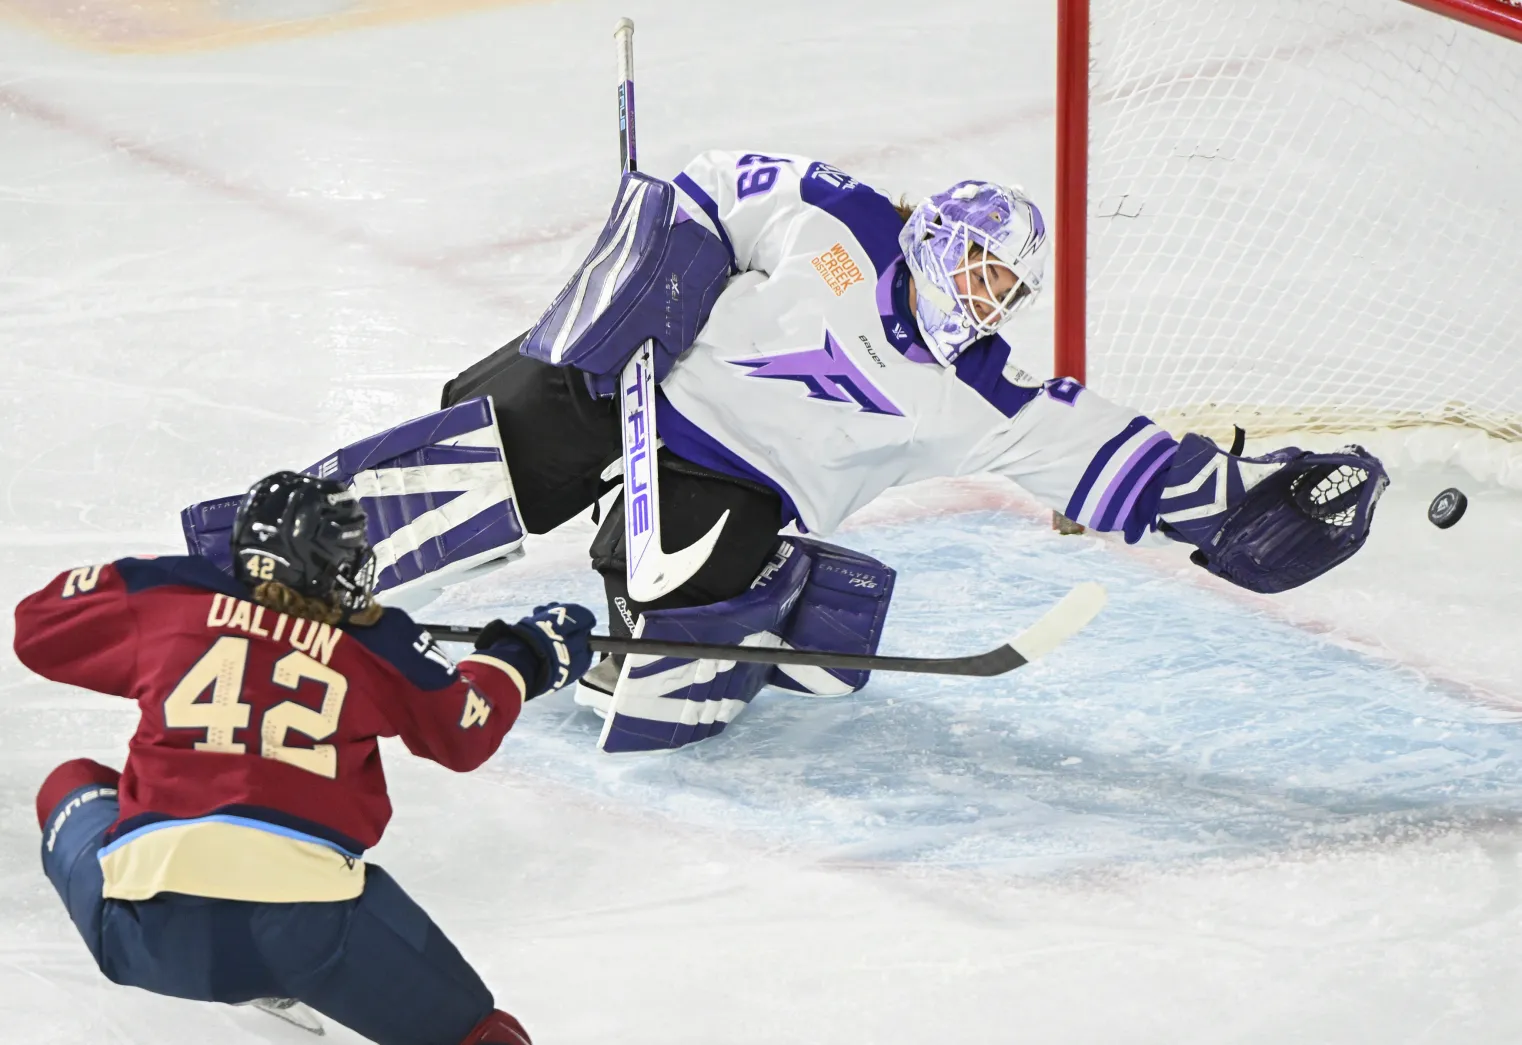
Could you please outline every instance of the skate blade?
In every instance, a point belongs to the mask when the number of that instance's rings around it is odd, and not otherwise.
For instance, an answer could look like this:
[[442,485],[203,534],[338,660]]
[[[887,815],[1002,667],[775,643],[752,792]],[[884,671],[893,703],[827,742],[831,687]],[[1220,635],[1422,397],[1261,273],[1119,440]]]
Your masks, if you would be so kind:
[[263,998],[246,1003],[252,1007],[317,1036],[325,1036],[325,1028],[319,1016],[312,1009],[293,999]]

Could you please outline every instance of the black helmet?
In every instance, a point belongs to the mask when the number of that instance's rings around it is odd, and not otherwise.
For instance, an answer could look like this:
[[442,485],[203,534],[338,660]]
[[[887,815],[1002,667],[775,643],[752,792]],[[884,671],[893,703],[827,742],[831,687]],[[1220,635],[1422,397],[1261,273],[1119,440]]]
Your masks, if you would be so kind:
[[236,577],[252,588],[265,581],[277,581],[303,596],[335,604],[349,614],[369,606],[374,578],[374,557],[366,535],[366,516],[355,494],[339,482],[284,470],[268,476],[254,484],[240,502],[230,539]]

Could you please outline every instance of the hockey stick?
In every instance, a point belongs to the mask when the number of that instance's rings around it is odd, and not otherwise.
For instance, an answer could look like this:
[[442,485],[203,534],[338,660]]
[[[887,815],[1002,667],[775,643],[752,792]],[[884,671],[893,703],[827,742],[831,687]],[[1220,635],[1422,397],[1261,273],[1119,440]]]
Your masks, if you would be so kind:
[[[868,670],[987,677],[1005,674],[1046,654],[1085,627],[1106,604],[1106,590],[1098,583],[1086,582],[1075,587],[1031,626],[991,651],[960,657],[934,658],[897,657],[772,648],[591,636],[591,649],[601,653],[818,667],[823,669]],[[480,628],[445,625],[422,625],[436,640],[472,644],[480,634]]]
[[[637,602],[651,602],[683,584],[707,561],[730,513],[727,509],[706,535],[683,550],[667,554],[661,545],[655,414],[654,341],[648,339],[638,349],[622,371],[619,394],[621,404],[627,582],[630,597]],[[621,168],[626,173],[637,170],[632,48],[634,27],[631,19],[621,18],[615,29],[619,74],[618,94]]]

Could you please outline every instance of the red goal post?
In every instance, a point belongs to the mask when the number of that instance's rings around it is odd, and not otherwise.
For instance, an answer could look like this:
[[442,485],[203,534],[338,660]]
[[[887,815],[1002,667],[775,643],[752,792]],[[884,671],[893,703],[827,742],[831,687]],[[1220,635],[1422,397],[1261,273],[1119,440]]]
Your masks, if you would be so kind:
[[1516,445],[1522,432],[1522,0],[1058,0],[1057,186],[1054,231],[1054,369],[1175,427],[1223,437],[1236,422],[1254,434],[1383,430],[1445,425]]

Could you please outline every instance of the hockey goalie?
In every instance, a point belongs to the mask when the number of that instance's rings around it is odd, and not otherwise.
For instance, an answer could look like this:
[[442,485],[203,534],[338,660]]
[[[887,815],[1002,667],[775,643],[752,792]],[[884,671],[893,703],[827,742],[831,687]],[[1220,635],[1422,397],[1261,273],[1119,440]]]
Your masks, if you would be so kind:
[[[1135,542],[1152,533],[1194,546],[1193,560],[1216,575],[1257,592],[1277,592],[1306,582],[1350,556],[1364,543],[1386,475],[1378,460],[1357,446],[1322,454],[1290,447],[1249,459],[1197,434],[1176,434],[1068,379],[1036,380],[1009,362],[1020,314],[1041,295],[1048,237],[1039,206],[1019,188],[966,180],[909,207],[827,163],[792,154],[710,150],[668,180],[627,173],[598,244],[536,325],[444,386],[441,411],[346,448],[313,467],[366,496],[385,587],[438,586],[513,552],[524,531],[545,534],[586,510],[620,481],[619,374],[637,345],[653,340],[661,540],[684,548],[724,520],[710,557],[687,581],[654,601],[636,601],[626,586],[626,491],[604,519],[589,552],[606,590],[610,628],[615,634],[718,643],[764,643],[847,652],[875,652],[893,592],[894,569],[867,556],[816,540],[889,488],[933,477],[999,473],[1080,524]],[[604,659],[580,682],[576,699],[607,717],[600,744],[610,751],[678,746],[720,732],[765,684],[826,696],[860,689],[866,674],[697,661]],[[191,548],[221,555],[217,501],[186,510]]]

